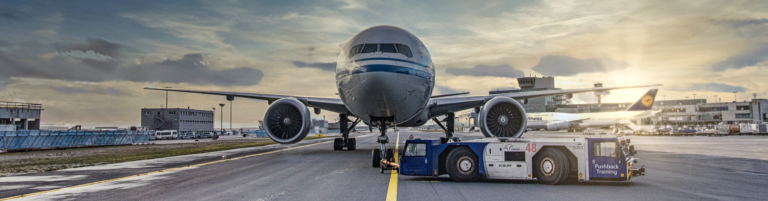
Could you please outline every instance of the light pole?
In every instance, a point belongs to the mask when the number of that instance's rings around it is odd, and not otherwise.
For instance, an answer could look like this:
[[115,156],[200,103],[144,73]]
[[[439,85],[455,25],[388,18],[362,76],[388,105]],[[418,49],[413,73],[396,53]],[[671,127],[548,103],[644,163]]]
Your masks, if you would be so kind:
[[[214,116],[213,116],[215,120],[215,109],[216,111],[215,107],[212,107],[213,113]],[[215,122],[214,125],[215,127]],[[215,132],[215,129],[214,130]]]
[[223,123],[223,107],[226,105],[222,103],[219,104],[219,105],[221,108],[221,116],[220,114],[221,118],[220,125],[222,132],[221,134],[223,135],[224,134]]
[[714,95],[716,102],[719,103],[718,98],[717,100],[718,95]]
[[[230,103],[230,131],[234,131],[232,129],[232,113],[233,101],[235,98],[235,97],[231,95],[227,95],[226,98]],[[234,135],[234,132],[233,133]]]
[[[165,107],[167,110],[168,106],[168,92],[166,89],[166,102]],[[173,87],[164,87],[162,88],[166,88],[169,89]]]
[[691,94],[693,95],[693,99],[695,99],[696,94]]
[[737,91],[733,91],[734,95],[734,102],[738,101],[737,100],[736,98],[738,96],[736,95]]

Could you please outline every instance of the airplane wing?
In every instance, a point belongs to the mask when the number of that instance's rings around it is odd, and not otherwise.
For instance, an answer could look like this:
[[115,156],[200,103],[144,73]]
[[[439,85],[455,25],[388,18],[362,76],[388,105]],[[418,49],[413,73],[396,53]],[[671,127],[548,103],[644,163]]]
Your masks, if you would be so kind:
[[338,113],[346,114],[350,114],[346,107],[340,99],[336,98],[305,97],[299,96],[286,95],[270,94],[248,93],[229,92],[217,91],[208,91],[190,90],[167,88],[157,88],[147,87],[143,89],[151,90],[168,91],[178,92],[193,93],[215,95],[220,95],[227,96],[228,99],[238,97],[262,100],[266,100],[270,103],[279,99],[283,98],[287,98],[291,97],[296,98],[303,102],[309,107],[313,107]]
[[581,123],[585,120],[588,120],[592,118],[581,118],[583,119],[569,120],[564,122],[575,123]]
[[496,94],[485,96],[454,97],[450,97],[431,99],[428,105],[431,117],[443,115],[454,112],[468,109],[482,106],[487,101],[496,96],[504,96],[519,100],[530,98],[546,96],[567,94],[588,92],[631,88],[654,87],[658,87],[663,85],[659,84],[655,85],[627,86],[625,87],[601,87],[577,89],[556,90],[536,91],[522,92],[510,93]]

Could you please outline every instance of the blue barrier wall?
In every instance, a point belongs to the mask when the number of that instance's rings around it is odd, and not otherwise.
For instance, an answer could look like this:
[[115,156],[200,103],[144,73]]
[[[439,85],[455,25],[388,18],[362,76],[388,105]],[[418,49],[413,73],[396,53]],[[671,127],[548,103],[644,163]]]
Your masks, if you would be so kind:
[[79,147],[94,146],[124,145],[128,145],[136,143],[147,143],[151,135],[153,135],[153,131],[96,131],[78,130],[58,131],[36,130],[25,130],[21,131],[0,131],[0,149],[4,148],[10,151],[15,150],[35,149]]

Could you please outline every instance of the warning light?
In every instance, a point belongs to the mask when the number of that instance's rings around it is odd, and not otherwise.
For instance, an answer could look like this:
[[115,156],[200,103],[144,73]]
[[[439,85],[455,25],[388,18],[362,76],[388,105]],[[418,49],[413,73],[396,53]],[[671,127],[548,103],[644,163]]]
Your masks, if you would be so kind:
[[622,172],[621,177],[624,177],[625,174],[623,173]]
[[579,175],[579,179],[583,179],[583,175],[580,171]]

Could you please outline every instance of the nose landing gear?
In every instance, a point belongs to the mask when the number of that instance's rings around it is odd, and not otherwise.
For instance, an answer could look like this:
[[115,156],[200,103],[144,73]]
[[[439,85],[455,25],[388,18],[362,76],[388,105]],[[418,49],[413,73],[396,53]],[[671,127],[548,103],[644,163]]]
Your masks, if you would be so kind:
[[[394,158],[396,157],[393,149],[387,149],[386,146],[389,142],[389,139],[386,133],[387,129],[388,120],[384,118],[379,119],[372,119],[372,122],[377,122],[377,126],[381,134],[377,139],[377,143],[380,143],[380,149],[374,149],[372,152],[372,166],[380,168],[381,173],[384,173],[385,170],[397,170],[396,164],[394,164]],[[396,128],[394,132],[398,132]]]

